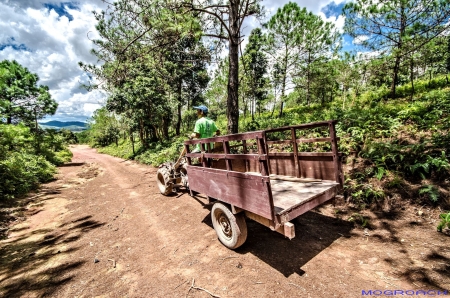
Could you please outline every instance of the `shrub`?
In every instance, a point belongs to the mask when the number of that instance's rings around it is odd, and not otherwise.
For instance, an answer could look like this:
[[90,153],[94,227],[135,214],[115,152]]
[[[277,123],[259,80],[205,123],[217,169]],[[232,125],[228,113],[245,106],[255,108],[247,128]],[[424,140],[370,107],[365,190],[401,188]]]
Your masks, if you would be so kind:
[[56,170],[55,166],[48,162],[44,157],[22,152],[13,152],[7,159],[0,161],[0,179],[2,182],[0,185],[0,199],[9,199],[26,194],[29,191],[37,188],[40,183],[46,182],[52,180]]

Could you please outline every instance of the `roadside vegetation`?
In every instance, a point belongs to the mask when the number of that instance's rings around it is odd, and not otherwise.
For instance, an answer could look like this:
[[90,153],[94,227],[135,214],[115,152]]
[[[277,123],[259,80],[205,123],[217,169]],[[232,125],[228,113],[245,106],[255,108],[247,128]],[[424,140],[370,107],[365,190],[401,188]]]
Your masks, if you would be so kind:
[[[80,66],[95,77],[87,89],[103,88],[109,95],[106,106],[94,113],[89,130],[78,135],[80,141],[99,148],[101,152],[154,165],[177,158],[183,142],[192,131],[196,118],[192,106],[205,103],[210,109],[210,115],[223,133],[234,133],[332,119],[337,119],[340,149],[344,154],[345,198],[360,208],[400,204],[404,198],[419,204],[428,204],[448,209],[450,204],[449,184],[450,172],[449,153],[450,65],[450,41],[449,34],[450,4],[445,1],[394,1],[375,2],[363,0],[351,1],[343,7],[342,13],[346,18],[345,33],[354,37],[354,52],[342,52],[343,37],[333,24],[291,2],[282,7],[269,19],[263,20],[261,1],[230,2],[226,5],[202,5],[202,1],[152,2],[142,0],[131,2],[118,0],[106,13],[97,13],[99,39],[94,41],[94,53],[103,63],[101,67],[80,62]],[[235,51],[236,43],[243,38],[240,25],[250,16],[262,20],[264,25],[251,31],[245,48]],[[237,28],[228,27],[228,17],[236,18]],[[225,46],[229,49],[229,57],[218,59]],[[231,16],[229,11],[239,11],[243,13]]]
[[56,171],[56,166],[71,160],[72,154],[67,147],[68,142],[77,142],[74,134],[69,131],[42,130],[39,126],[37,121],[47,115],[54,114],[58,105],[51,97],[47,86],[37,86],[38,77],[16,62],[16,61],[0,61],[0,203],[13,203],[15,199],[27,194],[29,191],[37,189],[41,183],[52,180]]

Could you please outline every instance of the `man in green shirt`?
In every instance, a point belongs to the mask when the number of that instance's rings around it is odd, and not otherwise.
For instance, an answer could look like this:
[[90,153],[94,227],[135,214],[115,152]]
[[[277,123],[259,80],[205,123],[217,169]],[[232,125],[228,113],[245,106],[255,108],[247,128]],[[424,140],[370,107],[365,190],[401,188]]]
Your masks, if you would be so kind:
[[[193,108],[197,110],[198,119],[195,124],[194,131],[191,136],[193,138],[209,138],[215,135],[220,135],[220,130],[216,126],[213,120],[207,117],[208,112],[208,108],[204,105],[200,105]],[[197,144],[196,148],[191,152],[194,153],[201,152],[200,144]],[[214,148],[214,143],[212,143],[210,148]]]

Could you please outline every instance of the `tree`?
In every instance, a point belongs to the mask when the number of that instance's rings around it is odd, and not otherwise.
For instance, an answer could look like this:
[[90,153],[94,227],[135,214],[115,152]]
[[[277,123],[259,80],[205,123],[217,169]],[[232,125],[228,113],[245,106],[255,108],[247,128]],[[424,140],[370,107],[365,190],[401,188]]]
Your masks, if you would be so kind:
[[198,21],[188,13],[181,14],[167,8],[167,4],[160,1],[137,0],[131,1],[120,0],[114,3],[107,12],[95,13],[98,23],[96,27],[100,35],[100,39],[93,41],[97,48],[93,53],[103,62],[102,66],[79,64],[84,70],[93,74],[102,81],[101,88],[107,90],[111,95],[108,99],[107,106],[108,110],[121,114],[134,121],[129,127],[138,131],[142,143],[145,148],[149,140],[168,138],[173,114],[178,113],[176,130],[179,134],[181,107],[186,97],[194,95],[198,97],[208,80],[205,69],[205,64],[209,59],[209,55],[205,49],[200,43],[201,33]]
[[311,67],[315,61],[332,56],[333,50],[338,48],[337,47],[340,36],[332,23],[323,21],[320,17],[299,7],[297,3],[290,2],[283,7],[279,9],[266,25],[268,30],[267,41],[267,52],[272,56],[272,65],[276,66],[280,68],[281,78],[281,92],[280,117],[283,113],[283,106],[287,89],[295,82],[300,83],[299,77],[304,77],[304,86],[307,104],[309,105],[310,101],[310,92],[313,73]]
[[266,88],[267,84],[267,79],[265,76],[267,72],[267,67],[268,63],[265,55],[262,51],[264,44],[263,34],[258,27],[250,32],[249,41],[244,51],[243,60],[245,75],[248,82],[248,88],[245,94],[251,98],[252,104],[251,110],[252,116],[252,120],[254,120],[254,115],[257,104],[260,109],[262,101],[267,97],[267,92]]
[[38,86],[37,83],[39,79],[37,75],[32,73],[26,68],[22,66],[16,61],[11,61],[5,60],[0,63],[0,98],[3,108],[2,116],[6,118],[7,124],[22,121],[30,125],[32,123],[36,125],[38,119],[42,119],[46,115],[53,115],[56,111],[57,107],[57,103],[52,99],[47,86]]
[[241,31],[244,20],[249,16],[254,15],[261,16],[261,9],[259,5],[260,0],[221,0],[214,3],[208,0],[192,0],[182,2],[182,6],[199,15],[203,25],[204,36],[218,39],[220,41],[228,41],[229,61],[227,91],[228,91],[227,104],[227,113],[228,123],[227,127],[228,133],[238,133],[239,115],[239,46],[242,41]]
[[288,85],[292,84],[292,79],[294,75],[297,62],[299,58],[297,44],[299,38],[298,33],[300,29],[303,25],[303,21],[300,15],[301,9],[296,3],[290,2],[283,7],[278,9],[276,14],[272,17],[266,25],[268,30],[267,39],[267,45],[266,52],[270,55],[271,59],[272,68],[277,70],[273,73],[281,74],[280,81],[281,88],[279,117],[281,117],[283,113],[283,108],[286,92]]
[[[213,111],[218,115],[226,115],[227,109],[226,103],[228,96],[226,88],[223,87],[227,85],[228,77],[228,69],[229,71],[228,62],[228,58],[226,58],[222,61],[219,61],[217,69],[215,69],[213,74],[212,79],[205,93],[206,102],[209,108]],[[242,88],[239,89],[242,90]]]
[[303,20],[303,26],[299,28],[297,44],[298,50],[300,57],[298,68],[300,71],[295,75],[298,77],[304,77],[306,93],[306,102],[309,107],[311,99],[311,89],[314,79],[315,78],[319,78],[319,73],[323,70],[318,66],[326,66],[320,61],[327,60],[333,56],[339,48],[340,44],[339,42],[340,36],[333,23],[323,21],[322,18],[314,14],[303,9],[299,15]]
[[167,50],[167,57],[164,65],[168,73],[169,85],[171,85],[177,99],[177,109],[176,134],[179,135],[180,133],[182,118],[182,108],[186,103],[189,110],[189,107],[203,101],[202,94],[202,90],[205,89],[209,81],[209,77],[206,70],[206,63],[209,59],[210,55],[199,39],[187,36],[181,39],[169,50]]
[[450,2],[446,0],[389,0],[383,1],[361,0],[347,3],[343,9],[343,13],[346,17],[345,26],[345,31],[358,41],[363,47],[381,54],[390,54],[393,58],[391,89],[391,97],[395,97],[396,86],[398,83],[398,75],[400,70],[401,62],[410,54],[420,49],[431,40],[442,34],[449,28],[450,8]]
[[106,146],[115,142],[117,144],[119,136],[119,123],[117,118],[114,113],[108,112],[106,108],[103,107],[95,111],[89,124],[90,134],[91,140],[94,145]]

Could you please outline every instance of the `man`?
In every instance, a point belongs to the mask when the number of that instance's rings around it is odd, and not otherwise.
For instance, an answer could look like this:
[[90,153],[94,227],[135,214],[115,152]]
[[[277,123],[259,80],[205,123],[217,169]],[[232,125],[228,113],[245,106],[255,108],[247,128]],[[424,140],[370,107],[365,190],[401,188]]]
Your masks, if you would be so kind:
[[[191,135],[192,138],[208,138],[220,135],[220,130],[216,126],[213,120],[207,117],[208,112],[208,108],[204,105],[200,105],[193,108],[197,110],[197,115],[198,119],[195,124],[194,131]],[[197,153],[202,151],[199,143],[196,147],[191,153]],[[212,143],[212,147],[215,145]]]

